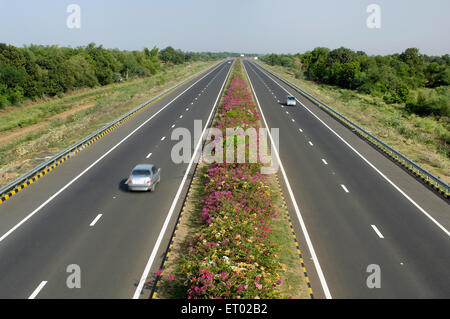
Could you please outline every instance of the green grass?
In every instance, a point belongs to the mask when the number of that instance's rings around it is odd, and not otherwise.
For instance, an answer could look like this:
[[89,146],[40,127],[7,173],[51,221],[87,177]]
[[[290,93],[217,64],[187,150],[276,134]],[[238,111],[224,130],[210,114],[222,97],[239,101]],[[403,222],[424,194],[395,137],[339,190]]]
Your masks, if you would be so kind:
[[[113,93],[118,93],[123,98],[131,98],[140,92],[145,88],[162,85],[175,78],[186,74],[186,65],[177,65],[168,70],[149,78],[133,80],[118,84],[113,84],[92,89],[83,89],[74,92],[61,98],[56,97],[48,101],[31,105],[24,104],[23,106],[12,106],[0,111],[0,132],[7,131],[16,128],[20,128],[39,123],[54,115],[64,112],[73,108],[76,103],[86,100],[93,101],[97,101],[97,103],[107,103],[103,97]],[[194,66],[195,70],[199,68]]]
[[286,266],[281,276],[282,284],[279,288],[284,296],[290,296],[294,299],[309,299],[310,297],[301,265],[299,257],[292,234],[292,230],[289,225],[289,220],[285,212],[287,208],[282,206],[283,204],[280,195],[282,194],[282,190],[277,186],[273,175],[271,178],[271,189],[276,196],[273,200],[279,216],[273,219],[272,226],[272,234],[271,239],[278,248],[277,256],[280,262]]
[[[169,258],[165,265],[165,269],[160,284],[158,294],[158,298],[163,299],[186,299],[188,287],[184,283],[185,275],[183,271],[183,267],[182,256],[187,250],[196,233],[201,227],[203,223],[200,214],[203,205],[201,201],[206,195],[204,191],[204,187],[206,180],[205,175],[209,166],[204,164],[200,163],[195,174],[198,178],[197,182],[193,182],[189,199],[187,200],[183,216],[179,225],[177,235]],[[169,273],[174,274],[175,280],[172,281],[166,280]]]

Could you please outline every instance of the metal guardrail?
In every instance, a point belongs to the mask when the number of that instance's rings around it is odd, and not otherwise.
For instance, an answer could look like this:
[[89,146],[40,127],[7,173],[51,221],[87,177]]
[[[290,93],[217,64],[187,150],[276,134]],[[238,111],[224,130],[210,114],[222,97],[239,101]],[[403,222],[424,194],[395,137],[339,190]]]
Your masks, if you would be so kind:
[[117,119],[105,125],[89,135],[48,159],[6,185],[0,188],[0,196],[14,189],[19,185],[48,167],[63,157],[73,152],[94,138],[116,125],[134,113],[135,113],[170,91],[183,84],[202,73],[217,67],[222,62],[219,62],[207,69],[200,71],[169,88],[152,98],[129,111]]
[[361,127],[338,112],[326,104],[316,98],[296,85],[278,75],[260,64],[256,64],[269,73],[283,82],[287,84],[309,99],[315,102],[320,106],[325,108],[336,116],[342,121],[351,127],[355,128],[365,135],[366,138],[371,139],[386,149],[391,153],[391,158],[397,156],[405,165],[409,165],[419,173],[425,175],[427,181],[432,180],[438,188],[445,190],[445,196],[449,191],[449,185],[408,158],[404,155],[387,144]]

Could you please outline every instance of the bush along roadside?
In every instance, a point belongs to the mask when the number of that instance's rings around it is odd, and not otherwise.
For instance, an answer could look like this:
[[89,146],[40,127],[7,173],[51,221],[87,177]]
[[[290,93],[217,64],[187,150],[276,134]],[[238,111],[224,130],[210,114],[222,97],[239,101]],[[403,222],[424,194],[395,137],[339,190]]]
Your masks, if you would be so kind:
[[[188,228],[194,224],[195,231],[176,228],[183,233],[191,232],[191,236],[184,235],[183,243],[177,238],[178,244],[173,242],[169,248],[175,248],[178,252],[169,249],[171,258],[176,254],[175,261],[168,262],[168,267],[156,273],[164,283],[156,284],[160,298],[186,297],[190,299],[201,299],[228,298],[232,299],[287,298],[291,295],[288,289],[283,289],[286,266],[279,258],[280,248],[287,249],[286,242],[291,242],[294,256],[296,249],[288,231],[285,232],[283,247],[278,246],[273,232],[274,228],[280,229],[278,224],[287,222],[279,216],[281,209],[278,205],[280,189],[271,184],[275,180],[274,176],[260,174],[262,162],[249,163],[247,154],[246,163],[225,162],[208,164],[201,163],[200,177],[193,179],[200,181],[194,196],[200,205],[194,205],[193,216],[196,222],[187,222]],[[241,61],[237,60],[233,67],[229,83],[215,119],[214,126],[222,130],[224,138],[222,142],[226,143],[225,129],[238,127],[259,129],[260,125],[258,111],[254,103],[243,73]],[[163,277],[162,272],[169,275]]]

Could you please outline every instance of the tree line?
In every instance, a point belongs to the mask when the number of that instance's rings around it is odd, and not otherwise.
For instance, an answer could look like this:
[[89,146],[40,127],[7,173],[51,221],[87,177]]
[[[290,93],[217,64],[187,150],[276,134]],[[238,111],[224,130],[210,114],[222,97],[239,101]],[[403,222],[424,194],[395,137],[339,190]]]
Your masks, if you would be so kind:
[[305,78],[320,83],[324,83],[358,91],[364,93],[382,97],[388,103],[404,103],[406,111],[420,115],[450,116],[450,58],[448,54],[441,56],[428,56],[420,53],[417,48],[409,48],[399,54],[368,56],[365,52],[352,50],[343,47],[332,50],[322,47],[318,47],[305,53],[289,55],[285,54],[278,55],[274,54],[265,55],[260,59],[271,65],[280,65],[292,70],[297,78]]
[[157,73],[166,66],[196,61],[209,61],[237,55],[229,53],[205,53],[185,52],[168,47],[160,51],[156,46],[152,49],[145,48],[141,51],[125,51],[117,49],[106,49],[93,43],[83,47],[72,48],[53,46],[30,45],[22,48],[0,43],[0,108],[9,105],[16,105],[27,99],[35,99],[39,97],[60,95],[77,88],[94,87],[109,84],[124,79],[135,77],[147,77]]

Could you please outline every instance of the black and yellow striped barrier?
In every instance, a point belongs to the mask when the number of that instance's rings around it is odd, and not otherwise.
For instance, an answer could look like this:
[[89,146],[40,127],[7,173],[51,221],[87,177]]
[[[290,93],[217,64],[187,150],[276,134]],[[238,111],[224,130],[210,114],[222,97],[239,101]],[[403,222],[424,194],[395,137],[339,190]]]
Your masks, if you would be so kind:
[[307,272],[302,253],[300,249],[291,218],[288,209],[287,211],[287,206],[282,190],[279,180],[278,175],[276,175],[276,179],[279,190],[281,194],[281,199],[283,207],[283,210],[286,215],[291,232],[292,238],[294,241],[296,247],[296,251],[299,257],[301,268],[304,275],[309,294],[312,300],[313,298],[314,300],[314,296],[310,280]]

